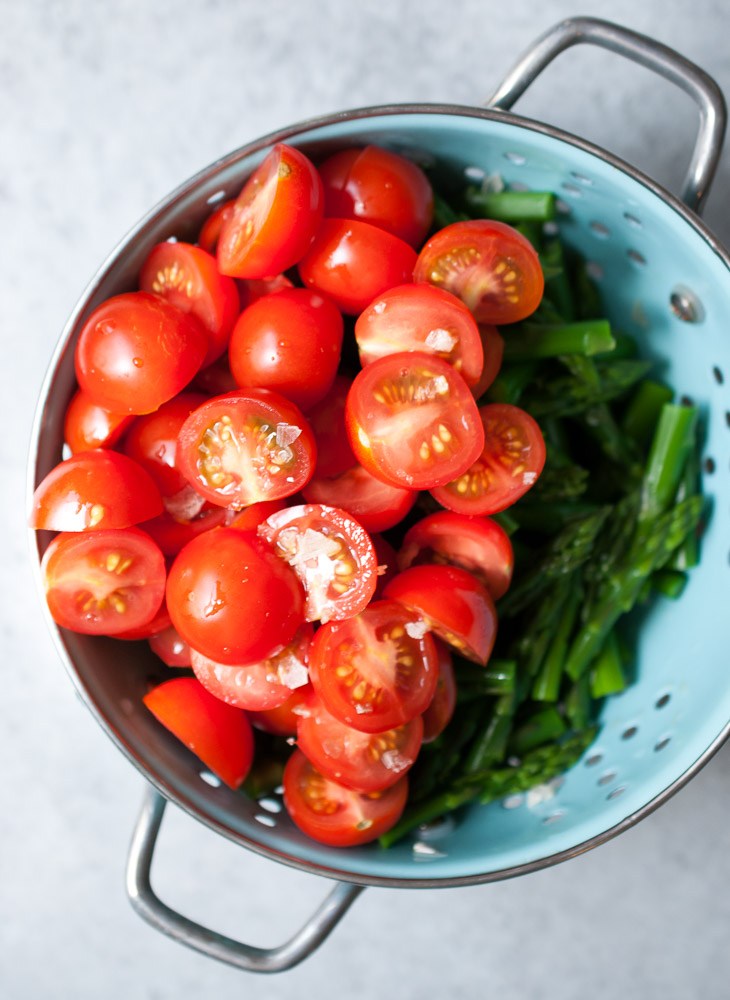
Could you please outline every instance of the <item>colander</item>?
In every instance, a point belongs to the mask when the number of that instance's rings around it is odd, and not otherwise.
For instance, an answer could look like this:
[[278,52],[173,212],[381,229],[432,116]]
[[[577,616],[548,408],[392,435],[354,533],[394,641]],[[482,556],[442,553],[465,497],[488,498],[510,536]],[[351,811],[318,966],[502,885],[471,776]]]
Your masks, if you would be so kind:
[[[256,802],[225,787],[157,723],[141,703],[150,682],[164,680],[164,669],[143,644],[131,644],[63,632],[46,616],[74,685],[105,731],[149,781],[149,789],[132,839],[126,883],[133,906],[154,926],[191,947],[243,969],[272,972],[287,969],[308,955],[326,936],[364,886],[449,887],[493,881],[542,868],[595,847],[643,818],[689,780],[720,746],[730,731],[729,615],[727,611],[730,472],[730,358],[727,325],[730,314],[730,257],[695,214],[707,193],[720,153],[725,124],[724,100],[714,81],[692,63],[655,41],[603,21],[578,17],[561,23],[541,37],[515,67],[485,108],[441,105],[393,105],[344,112],[297,125],[259,139],[210,166],[176,190],[120,243],[93,279],[66,325],[45,381],[35,423],[30,475],[32,488],[61,457],[63,414],[74,388],[73,352],[76,335],[90,312],[106,297],[134,288],[142,262],[153,244],[171,237],[193,239],[212,206],[234,195],[274,142],[288,141],[316,158],[349,144],[379,143],[466,177],[498,174],[511,186],[555,191],[559,197],[558,230],[566,243],[587,258],[613,324],[636,337],[676,392],[699,405],[707,428],[703,488],[713,509],[702,547],[702,559],[680,601],[656,604],[641,630],[636,681],[626,692],[605,702],[597,741],[565,778],[538,792],[475,808],[384,851],[376,846],[341,850],[318,845],[295,830],[275,797]],[[700,127],[681,200],[605,150],[544,124],[513,115],[506,110],[556,55],[576,43],[595,43],[650,68],[690,93],[700,109]],[[215,933],[170,910],[153,892],[149,878],[155,843],[167,799],[238,844],[280,862],[337,881],[321,907],[294,938],[274,949],[258,949]],[[34,541],[39,556],[47,541]]]

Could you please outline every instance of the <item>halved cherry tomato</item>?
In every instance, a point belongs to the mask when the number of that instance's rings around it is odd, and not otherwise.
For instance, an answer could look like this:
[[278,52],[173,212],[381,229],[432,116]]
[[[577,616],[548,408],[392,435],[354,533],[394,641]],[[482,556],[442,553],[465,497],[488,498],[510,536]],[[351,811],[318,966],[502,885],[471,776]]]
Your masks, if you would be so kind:
[[178,467],[190,483],[209,501],[235,510],[263,500],[273,500],[295,494],[312,476],[316,459],[316,448],[311,430],[300,410],[278,393],[263,389],[240,390],[210,399],[192,412],[183,425],[178,438]]
[[97,307],[82,328],[76,347],[75,361],[77,378],[80,386],[92,400],[114,412],[142,414],[151,412],[183,389],[199,369],[207,351],[208,337],[198,318],[177,308],[160,296],[140,291],[114,296]]
[[369,532],[381,532],[394,527],[410,512],[417,498],[417,492],[388,484],[377,478],[361,465],[357,464],[335,477],[314,477],[302,488],[302,494],[307,503],[328,505],[345,510]]
[[255,534],[228,528],[218,528],[194,538],[179,554],[170,568],[167,585],[167,603],[174,626],[191,647],[219,663],[234,665],[259,661],[273,655],[291,641],[304,619],[304,596],[295,574]]
[[472,517],[449,511],[443,511],[426,516],[411,527],[404,537],[398,559],[399,567],[404,570],[415,564],[436,563],[460,566],[474,574],[484,585],[496,602],[509,588],[514,566],[514,557],[512,545],[508,535],[497,522],[485,517]]
[[305,410],[324,398],[333,383],[339,363],[343,336],[343,319],[337,307],[324,296],[306,289],[293,288],[271,293],[260,298],[242,312],[234,327],[229,346],[229,360],[231,371],[238,385],[243,388],[256,387],[275,390]]
[[374,475],[394,485],[410,489],[427,489],[450,481],[470,467],[483,449],[483,430],[475,402],[462,377],[448,364],[439,358],[418,351],[391,355],[374,362],[358,374],[348,396],[346,412],[347,429],[351,445],[359,461]]
[[143,522],[140,526],[153,538],[166,556],[175,556],[192,539],[216,527],[227,526],[232,514],[228,509],[207,503],[196,493],[197,500],[202,502],[202,507],[188,517],[174,515],[167,510],[157,517]]
[[261,279],[237,279],[241,310],[245,309],[261,298],[271,293],[295,287],[292,281],[283,273],[272,277]]
[[124,528],[156,516],[164,509],[158,488],[146,470],[130,458],[113,451],[99,449],[79,453],[55,466],[44,478],[34,492],[30,517],[31,528],[73,532],[112,528]]
[[74,395],[66,411],[64,422],[64,439],[72,453],[113,446],[120,438],[134,418],[129,414],[116,414],[95,403],[83,391],[78,390]]
[[366,733],[377,733],[405,724],[426,710],[434,694],[438,675],[437,656],[434,644],[421,617],[391,599],[370,603],[358,616],[321,626],[316,635],[310,654],[310,677],[315,690],[329,712],[342,722]]
[[324,220],[310,248],[299,264],[299,274],[305,285],[326,295],[346,314],[358,314],[376,297],[390,288],[411,281],[416,260],[415,251],[404,241],[381,229],[361,221],[329,218]]
[[198,318],[208,334],[208,344],[203,366],[211,363],[223,354],[240,309],[238,289],[233,279],[219,273],[215,257],[201,248],[180,241],[159,243],[153,248],[142,267],[139,280],[140,290],[159,295],[186,313],[190,313]]
[[235,199],[230,199],[219,204],[208,217],[201,228],[198,239],[198,245],[204,250],[213,255],[216,251],[217,245],[221,230],[226,221],[232,216],[235,205]]
[[479,412],[484,431],[484,447],[481,454],[470,467],[451,481],[431,490],[435,499],[446,508],[463,514],[482,515],[497,513],[512,505],[534,485],[543,469],[546,455],[544,439],[537,423],[525,410],[509,404],[493,403],[480,408]]
[[532,314],[540,303],[544,288],[544,278],[537,253],[527,238],[507,224],[492,220],[480,219],[454,223],[442,229],[429,239],[420,252],[414,271],[415,282],[428,282],[450,291],[463,300],[478,322],[499,325],[517,322]]
[[171,624],[169,627],[149,637],[148,642],[150,648],[167,666],[176,667],[189,667],[191,662],[189,645],[185,641]]
[[429,284],[406,284],[392,288],[376,298],[359,316],[355,325],[355,335],[363,368],[379,358],[404,351],[416,351],[436,355],[453,366],[471,388],[479,381],[484,365],[483,349],[478,327],[472,315],[463,302],[449,292]]
[[476,385],[472,387],[472,393],[475,399],[479,400],[490,387],[497,377],[502,365],[504,350],[504,340],[495,326],[484,324],[479,324],[479,331],[483,349],[484,363],[481,375]]
[[393,578],[384,589],[384,599],[398,602],[412,612],[421,616],[433,631],[463,656],[483,665],[487,663],[496,639],[497,618],[493,600],[484,586],[468,570],[455,566],[430,564],[410,567]]
[[423,744],[433,742],[444,730],[453,716],[456,705],[457,693],[457,688],[451,655],[445,643],[436,638],[435,643],[438,654],[439,674],[435,693],[430,705],[422,715],[423,725]]
[[61,533],[52,540],[43,557],[41,571],[49,609],[56,623],[70,630],[91,635],[113,635],[131,628],[143,626],[153,618],[162,604],[165,588],[165,565],[162,553],[149,536],[135,528],[101,530],[90,533]]
[[415,247],[419,247],[430,228],[433,215],[433,191],[427,177],[418,165],[398,154],[374,145],[359,149],[349,149],[336,153],[320,164],[319,169],[324,186],[325,214],[329,217],[363,220],[389,232]]
[[302,712],[306,711],[305,706],[308,699],[313,693],[313,687],[308,683],[289,692],[289,696],[282,704],[273,708],[259,711],[249,711],[249,718],[254,728],[271,734],[287,738],[296,736],[298,721]]
[[415,761],[422,743],[423,725],[420,715],[403,725],[378,733],[363,733],[340,721],[329,712],[319,698],[313,694],[306,703],[298,719],[297,732],[297,746],[321,774],[357,791],[365,793],[383,790],[392,786],[408,771]]
[[214,697],[194,677],[180,677],[166,681],[151,690],[144,698],[144,703],[160,723],[178,738],[214,773],[232,789],[240,788],[250,769],[254,750],[252,730],[246,713],[229,705]]
[[207,400],[202,393],[184,392],[163,404],[155,412],[136,417],[124,438],[121,450],[145,469],[155,481],[164,500],[191,488],[188,481],[177,468],[177,441],[180,430],[190,413]]
[[317,460],[315,473],[317,476],[334,477],[350,468],[357,462],[349,442],[345,426],[345,412],[347,396],[353,381],[349,376],[337,375],[326,397],[309,410],[307,417],[317,444]]
[[314,165],[301,151],[283,144],[277,144],[246,182],[235,203],[232,214],[223,224],[217,244],[218,264],[222,274],[240,278],[268,278],[288,269],[301,259],[309,247],[321,221],[324,209],[322,183]]
[[296,826],[316,841],[335,847],[343,847],[361,845],[377,839],[397,822],[405,807],[408,789],[406,776],[386,791],[363,794],[347,788],[321,775],[300,751],[294,751],[285,768],[283,780],[285,806],[290,817]]
[[308,621],[338,621],[356,614],[368,604],[374,593],[377,577],[377,564],[375,552],[367,532],[346,511],[319,504],[294,505],[273,514],[259,525],[258,533],[293,570],[303,585],[306,596],[306,617]]

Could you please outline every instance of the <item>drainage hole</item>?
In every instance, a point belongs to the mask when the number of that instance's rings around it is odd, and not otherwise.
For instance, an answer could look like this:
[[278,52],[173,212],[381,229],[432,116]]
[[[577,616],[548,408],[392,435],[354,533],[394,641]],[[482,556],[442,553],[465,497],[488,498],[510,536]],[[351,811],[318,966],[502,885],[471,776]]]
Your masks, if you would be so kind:
[[610,791],[607,796],[607,801],[615,798],[622,794],[625,790],[625,786],[619,786]]
[[603,786],[608,784],[614,780],[617,776],[617,772],[614,770],[608,770],[602,774],[598,780],[598,785]]
[[632,738],[637,734],[638,730],[638,726],[630,726],[625,729],[621,735],[622,740],[628,740]]
[[655,708],[660,709],[664,708],[671,700],[671,696],[668,692],[659,697],[655,703]]
[[655,752],[658,752],[666,748],[671,741],[671,736],[665,736],[656,743],[654,747]]

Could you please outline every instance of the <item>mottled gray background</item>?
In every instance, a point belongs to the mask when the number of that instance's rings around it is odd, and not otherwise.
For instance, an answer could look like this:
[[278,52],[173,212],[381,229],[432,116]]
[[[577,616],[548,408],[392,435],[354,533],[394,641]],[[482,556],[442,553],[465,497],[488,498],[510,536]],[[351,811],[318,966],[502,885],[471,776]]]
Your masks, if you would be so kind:
[[[730,858],[729,843],[730,751],[722,752],[689,787],[651,818],[607,846],[549,871],[491,886],[445,891],[367,891],[322,950],[300,968],[273,980],[247,976],[188,952],[148,928],[134,915],[123,894],[122,863],[144,783],[77,702],[41,623],[23,528],[25,458],[34,403],[47,360],[66,316],[101,258],[148,207],[184,178],[235,146],[278,126],[339,108],[395,101],[476,102],[491,91],[517,54],[548,25],[574,12],[610,17],[671,44],[706,68],[730,92],[727,0],[568,3],[563,0],[374,2],[209,0],[205,2],[0,0],[0,328],[8,353],[0,368],[2,515],[2,798],[0,806],[0,996],[5,1000],[215,997],[465,997],[674,1000],[727,998],[730,978]],[[519,106],[525,114],[555,123],[619,152],[672,188],[679,187],[696,125],[692,104],[669,85],[602,52],[582,50],[563,56]],[[164,826],[156,875],[161,895],[191,915],[256,943],[273,944],[296,928],[323,893],[323,883],[238,850],[172,809]],[[730,160],[727,155],[705,214],[712,229],[730,242]]]

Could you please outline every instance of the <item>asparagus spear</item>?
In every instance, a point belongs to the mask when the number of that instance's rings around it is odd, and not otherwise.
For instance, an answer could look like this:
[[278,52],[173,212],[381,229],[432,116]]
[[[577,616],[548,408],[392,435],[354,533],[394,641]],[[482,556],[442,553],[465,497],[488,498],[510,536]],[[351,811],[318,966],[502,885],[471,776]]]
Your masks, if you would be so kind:
[[476,215],[509,223],[528,221],[546,222],[555,218],[555,195],[551,192],[523,191],[507,191],[495,192],[485,191],[479,188],[469,187],[466,192],[465,197],[467,208]]

